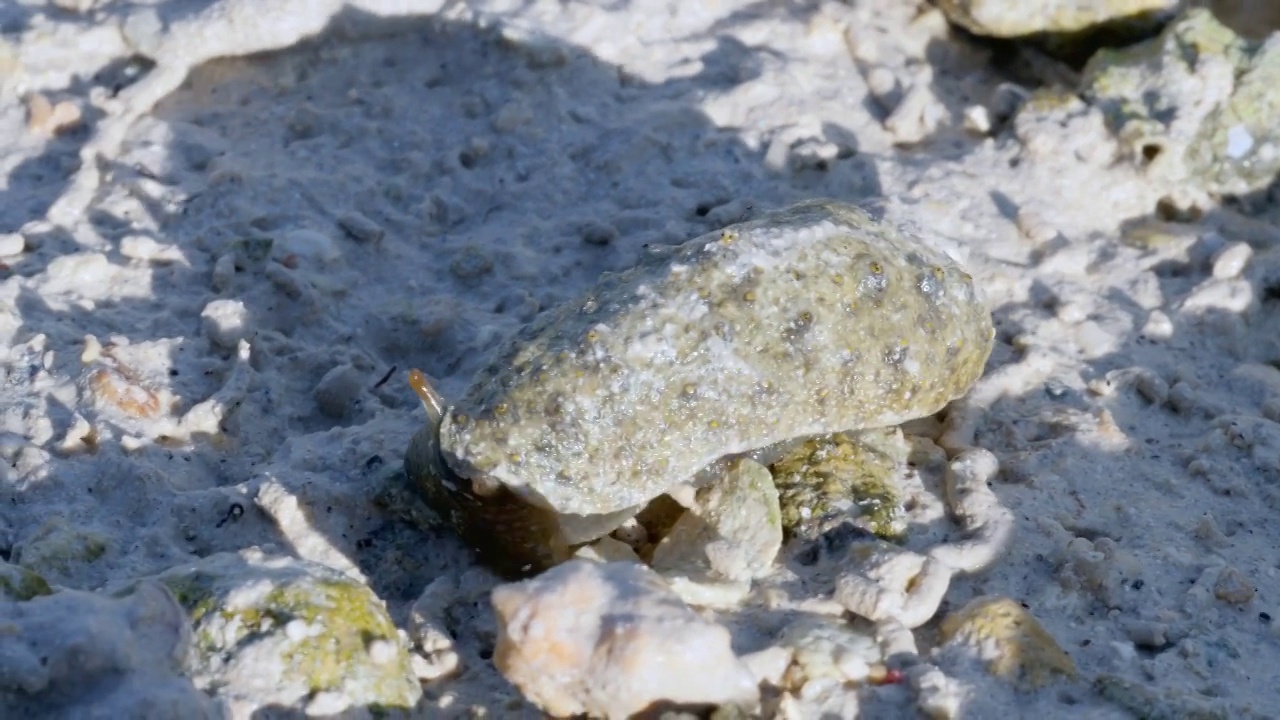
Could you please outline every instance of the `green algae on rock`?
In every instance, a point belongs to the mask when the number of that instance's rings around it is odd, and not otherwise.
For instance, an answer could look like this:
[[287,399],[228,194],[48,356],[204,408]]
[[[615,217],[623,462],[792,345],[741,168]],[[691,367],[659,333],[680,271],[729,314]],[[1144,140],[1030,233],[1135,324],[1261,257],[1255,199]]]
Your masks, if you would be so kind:
[[1274,120],[1280,113],[1280,36],[1259,43],[1246,40],[1218,21],[1208,10],[1196,9],[1183,13],[1156,38],[1129,48],[1099,51],[1087,64],[1082,83],[1083,96],[1102,110],[1112,130],[1137,160],[1147,166],[1148,173],[1170,183],[1183,183],[1211,194],[1242,194],[1266,187],[1280,171],[1280,127]]
[[29,600],[35,597],[52,594],[53,590],[45,579],[37,573],[27,568],[0,561],[0,600],[11,600],[22,601]]
[[76,569],[92,563],[103,555],[107,550],[106,540],[102,534],[71,525],[64,517],[51,517],[19,545],[16,555],[18,565],[34,571],[57,582],[73,575]]
[[369,708],[412,708],[422,693],[411,669],[407,652],[384,605],[369,588],[325,566],[285,557],[269,557],[254,549],[237,554],[221,553],[154,578],[168,589],[188,613],[194,628],[195,664],[191,674],[194,682],[207,691],[230,686],[253,697],[235,698],[260,705],[275,704],[303,709],[309,698],[324,693],[340,703]]
[[606,277],[583,296],[543,315],[494,359],[455,406],[448,408],[418,374],[416,381],[432,420],[413,438],[405,468],[429,501],[487,561],[537,570],[567,556],[566,546],[604,535],[656,497],[686,483],[710,481],[703,471],[723,458],[832,432],[887,427],[935,412],[966,391],[982,372],[994,336],[990,316],[967,273],[934,241],[910,235],[856,207],[831,201],[808,201],[647,255],[634,269]]
[[905,517],[895,483],[898,475],[903,472],[910,447],[897,427],[856,433],[841,433],[805,441],[770,466],[780,499],[783,527],[789,537],[816,537],[831,527],[848,519],[872,534],[887,540],[900,540],[906,532]]

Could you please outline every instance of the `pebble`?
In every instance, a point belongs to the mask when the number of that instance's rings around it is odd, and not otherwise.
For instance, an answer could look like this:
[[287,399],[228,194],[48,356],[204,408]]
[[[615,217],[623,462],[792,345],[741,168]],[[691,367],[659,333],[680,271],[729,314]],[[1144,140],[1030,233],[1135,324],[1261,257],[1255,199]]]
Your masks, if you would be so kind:
[[586,560],[570,560],[532,579],[496,587],[491,594],[500,630],[493,660],[501,673],[532,702],[553,716],[628,717],[657,705],[739,705],[751,711],[758,704],[759,692],[753,673],[732,651],[729,630],[696,614],[679,600],[655,571],[631,562],[598,563]]
[[252,333],[248,310],[241,300],[219,299],[208,303],[201,313],[202,326],[206,335],[214,345],[226,349],[234,349],[240,340],[247,339]]
[[164,264],[184,261],[185,257],[180,248],[171,244],[162,244],[145,235],[130,235],[121,239],[119,245],[121,254],[132,259]]
[[1168,400],[1171,407],[1176,411],[1183,414],[1191,414],[1195,412],[1202,406],[1199,393],[1186,382],[1178,381],[1169,389]]
[[1152,340],[1167,340],[1173,337],[1174,331],[1174,327],[1171,319],[1165,312],[1158,310],[1154,310],[1148,315],[1147,320],[1141,331],[1141,335]]
[[484,276],[493,270],[493,262],[491,256],[483,249],[475,245],[469,245],[464,247],[456,254],[449,267],[451,274],[460,279],[471,280]]
[[1216,254],[1212,262],[1212,276],[1217,279],[1227,280],[1238,277],[1242,272],[1253,255],[1253,249],[1249,244],[1242,242],[1236,242],[1228,245]]
[[891,112],[901,101],[901,90],[896,75],[888,68],[880,66],[869,71],[866,77],[868,90],[881,106]]
[[235,262],[235,258],[233,254],[223,254],[217,258],[214,264],[210,279],[212,288],[217,292],[221,292],[230,287],[236,273]]
[[347,233],[356,240],[367,243],[375,243],[381,240],[385,235],[385,229],[381,226],[363,214],[355,211],[341,215],[337,220],[338,225]]
[[965,108],[963,114],[963,124],[965,129],[970,132],[979,135],[986,135],[991,132],[993,125],[989,110],[984,106],[975,104]]
[[768,469],[753,460],[740,460],[725,472],[721,481],[698,492],[696,509],[683,514],[655,549],[652,565],[660,574],[674,573],[698,576],[709,575],[733,581],[750,580],[769,573],[783,541],[778,494]]
[[1224,602],[1235,605],[1243,605],[1248,603],[1254,598],[1256,591],[1247,575],[1233,566],[1226,566],[1219,574],[1214,583],[1214,596]]
[[872,674],[872,666],[883,663],[881,648],[873,636],[855,631],[848,623],[819,616],[809,616],[801,619],[786,629],[779,641],[779,645],[792,651],[792,661],[785,680],[788,687],[801,687],[814,679],[833,678],[842,682],[865,683]]
[[1004,597],[986,596],[977,598],[958,611],[946,617],[941,624],[941,636],[944,652],[958,650],[984,660],[990,673],[1028,688],[1041,688],[1058,676],[1075,677],[1077,670],[1071,658],[1033,615],[1012,599]]
[[914,144],[922,141],[935,131],[946,115],[946,109],[926,83],[920,83],[911,88],[882,124],[897,144]]
[[1155,405],[1162,405],[1169,397],[1169,384],[1150,370],[1143,369],[1135,377],[1135,389],[1145,399]]
[[1058,230],[1039,211],[1023,208],[1017,212],[1015,223],[1022,235],[1027,239],[1038,244],[1047,242],[1055,238],[1058,234]]
[[54,104],[44,94],[35,93],[28,100],[28,127],[31,131],[50,136],[56,136],[80,126],[82,119],[82,110],[73,102],[65,100]]
[[313,391],[313,397],[320,412],[326,416],[335,419],[342,419],[350,413],[365,389],[365,376],[349,364],[341,364],[328,371],[317,384]]
[[1168,644],[1169,625],[1163,623],[1151,621],[1135,620],[1124,624],[1124,630],[1129,640],[1139,647],[1150,649],[1159,649]]
[[19,255],[25,250],[25,239],[20,233],[2,233],[0,236],[0,257],[7,257]]

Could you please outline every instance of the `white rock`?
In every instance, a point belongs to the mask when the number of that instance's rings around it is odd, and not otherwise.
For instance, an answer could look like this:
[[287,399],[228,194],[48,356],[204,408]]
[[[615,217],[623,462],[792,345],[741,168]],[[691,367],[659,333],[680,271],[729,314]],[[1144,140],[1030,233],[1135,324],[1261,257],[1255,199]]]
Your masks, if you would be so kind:
[[252,333],[248,310],[240,300],[218,299],[206,305],[201,314],[204,332],[213,344],[226,349],[235,348],[241,340],[247,339]]
[[331,418],[340,419],[348,415],[363,392],[366,381],[363,375],[350,364],[342,364],[331,369],[319,381],[313,391],[314,399],[320,412]]
[[315,230],[304,228],[297,228],[283,234],[272,247],[272,257],[282,258],[292,255],[311,260],[318,260],[326,263],[336,261],[342,257],[342,253],[337,243],[327,235]]
[[752,672],[732,651],[728,629],[702,618],[682,603],[653,570],[631,562],[605,563],[573,559],[529,581],[499,586],[491,593],[500,631],[494,657],[498,669],[531,701],[553,716],[584,715],[612,718],[628,717],[658,702],[681,704],[734,704],[754,708],[758,702],[758,688]]
[[720,479],[697,493],[696,507],[682,515],[655,550],[652,565],[661,575],[670,573],[694,577],[709,576],[732,581],[747,581],[767,574],[781,546],[782,534],[778,494],[768,469],[750,459],[743,459],[727,468]]
[[25,239],[20,233],[2,233],[0,236],[0,257],[6,257],[18,255],[24,251],[25,245]]
[[1228,245],[1215,256],[1212,267],[1212,274],[1214,278],[1226,280],[1239,276],[1253,255],[1253,249],[1249,244],[1242,242],[1236,242]]

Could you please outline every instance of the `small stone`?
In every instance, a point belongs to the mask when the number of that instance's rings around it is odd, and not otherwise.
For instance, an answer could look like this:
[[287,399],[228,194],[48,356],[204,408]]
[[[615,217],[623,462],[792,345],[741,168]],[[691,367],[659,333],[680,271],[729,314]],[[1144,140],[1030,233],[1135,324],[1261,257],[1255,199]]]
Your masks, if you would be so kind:
[[1202,407],[1201,399],[1199,393],[1186,382],[1178,381],[1169,389],[1168,400],[1171,407],[1176,411],[1183,414],[1192,414]]
[[313,397],[321,414],[334,419],[342,419],[350,413],[363,393],[366,380],[364,376],[350,364],[341,364],[328,371],[317,384],[313,392]]
[[1214,594],[1216,598],[1225,602],[1236,605],[1243,605],[1249,603],[1254,597],[1256,592],[1249,578],[1240,570],[1232,566],[1228,566],[1222,570],[1214,584]]
[[509,133],[528,123],[533,119],[533,115],[527,105],[519,101],[513,101],[505,104],[494,114],[491,123],[494,130],[501,133]]
[[460,666],[460,658],[456,651],[450,650],[435,651],[428,656],[414,654],[410,656],[411,666],[415,675],[420,682],[431,682],[454,674]]
[[50,101],[44,94],[35,93],[28,100],[28,126],[31,131],[50,136],[55,136],[79,126],[82,119],[82,113],[78,105],[70,101],[61,101],[55,104]]
[[1164,647],[1168,642],[1169,626],[1165,623],[1146,621],[1132,621],[1124,625],[1124,629],[1127,636],[1136,646],[1151,649],[1158,649]]
[[9,257],[19,255],[24,251],[26,242],[24,237],[18,233],[2,233],[0,236],[0,257]]
[[499,586],[491,593],[500,631],[493,660],[502,674],[530,700],[552,716],[588,715],[602,717],[628,717],[657,705],[742,705],[752,710],[760,700],[754,675],[732,651],[728,629],[699,616],[681,602],[654,571],[632,562],[602,563],[573,559],[527,581]]
[[1050,224],[1041,213],[1035,210],[1024,209],[1018,211],[1015,222],[1019,230],[1025,238],[1036,243],[1045,243],[1055,238],[1058,234],[1057,229]]
[[918,83],[909,90],[883,123],[884,127],[892,137],[895,143],[907,145],[921,142],[935,131],[946,115],[946,108],[939,100],[927,83]]
[[866,682],[872,673],[871,666],[882,664],[884,660],[880,646],[873,636],[855,631],[849,624],[838,620],[817,616],[806,616],[786,628],[778,642],[779,646],[792,650],[792,663],[786,674],[786,686],[798,688],[813,680],[824,679],[835,679],[841,682]]
[[1141,334],[1146,337],[1153,340],[1167,340],[1173,337],[1174,327],[1171,319],[1165,312],[1158,310],[1154,310],[1148,315],[1147,320],[1142,329]]
[[1228,245],[1219,252],[1213,260],[1212,269],[1212,276],[1217,279],[1231,279],[1239,276],[1253,255],[1253,249],[1249,244],[1242,242],[1236,242]]
[[376,665],[385,665],[394,662],[398,659],[400,650],[399,646],[395,642],[385,639],[375,639],[369,643],[368,650],[370,660]]
[[964,109],[963,116],[963,123],[966,130],[977,135],[986,135],[991,132],[993,125],[989,110],[984,105],[970,105]]
[[866,81],[869,92],[885,110],[892,111],[901,101],[902,95],[900,86],[896,76],[889,68],[878,66],[867,72]]
[[778,494],[769,470],[755,461],[745,459],[732,464],[718,481],[698,492],[696,508],[683,514],[655,550],[651,566],[661,574],[667,573],[717,577],[732,581],[750,580],[769,572],[783,540]]
[[610,536],[605,536],[581,548],[575,553],[575,557],[598,562],[637,562],[641,561],[632,545]]
[[223,254],[218,257],[214,264],[210,279],[212,288],[217,292],[221,292],[229,288],[233,281],[236,273],[235,262],[235,257],[231,254]]
[[207,304],[201,314],[204,332],[213,344],[224,349],[233,349],[243,340],[252,335],[249,312],[241,300],[218,299]]
[[165,264],[184,261],[185,257],[180,249],[176,245],[159,243],[150,237],[143,235],[131,235],[120,239],[120,250],[121,254],[132,259],[141,260],[161,264]]
[[467,280],[473,280],[488,274],[493,270],[493,263],[491,255],[476,245],[468,245],[460,250],[451,262],[449,267],[451,274],[460,279]]
[[339,226],[347,233],[356,240],[367,243],[375,243],[381,240],[385,235],[385,229],[381,226],[361,213],[355,211],[341,215],[337,221]]
[[300,619],[294,619],[285,624],[284,631],[285,635],[290,641],[299,642],[305,639],[309,636],[309,628],[306,622]]
[[322,262],[334,262],[342,257],[342,253],[337,244],[327,234],[307,228],[297,228],[282,234],[271,250],[272,256],[279,258],[286,258],[292,255],[311,260],[318,260]]
[[1009,598],[987,596],[974,599],[962,609],[946,617],[940,626],[944,652],[959,650],[965,654],[985,660],[988,671],[999,677],[1016,682],[1021,686],[1031,688],[1043,687],[1056,676],[1075,677],[1078,672],[1071,658],[1033,616],[1017,602]]
[[1161,405],[1168,399],[1169,391],[1168,383],[1150,370],[1143,370],[1138,373],[1135,379],[1135,389],[1145,399],[1155,405]]

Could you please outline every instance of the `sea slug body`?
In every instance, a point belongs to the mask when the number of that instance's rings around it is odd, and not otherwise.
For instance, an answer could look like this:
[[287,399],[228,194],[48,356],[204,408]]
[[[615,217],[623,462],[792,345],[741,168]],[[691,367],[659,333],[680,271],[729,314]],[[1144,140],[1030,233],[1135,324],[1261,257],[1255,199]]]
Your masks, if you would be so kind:
[[[410,475],[431,462],[474,482],[468,505],[500,487],[508,507],[521,502],[556,516],[626,515],[654,498],[696,478],[718,460],[807,437],[889,426],[937,412],[980,377],[994,338],[990,313],[977,295],[972,278],[935,244],[908,234],[852,205],[812,200],[702,236],[677,247],[650,252],[633,269],[605,277],[581,298],[548,312],[523,331],[478,376],[468,392],[419,435],[438,438],[438,456],[408,461]],[[609,532],[608,521],[587,534]]]

